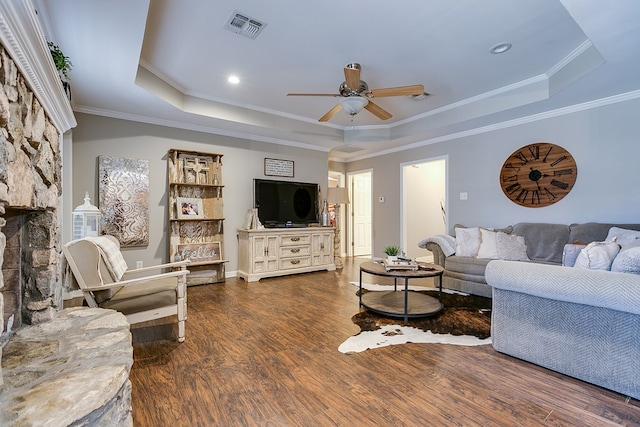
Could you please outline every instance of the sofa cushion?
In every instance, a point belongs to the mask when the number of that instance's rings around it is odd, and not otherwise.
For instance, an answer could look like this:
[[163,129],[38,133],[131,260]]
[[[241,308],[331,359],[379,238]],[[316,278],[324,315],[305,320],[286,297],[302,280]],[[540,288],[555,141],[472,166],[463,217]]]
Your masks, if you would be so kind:
[[630,230],[640,230],[640,224],[620,224],[598,223],[589,222],[591,223],[575,224],[570,224],[570,235],[567,243],[578,243],[587,244],[594,241],[607,241],[607,235],[612,227],[617,227]]
[[465,228],[455,227],[456,239],[456,256],[464,256],[475,257],[477,254],[480,246],[481,240],[480,230],[479,227]]
[[446,258],[444,267],[448,271],[483,277],[486,266],[491,259],[480,258],[454,255]]
[[530,260],[536,262],[546,262],[560,265],[562,261],[562,257],[564,245],[569,242],[569,236],[570,230],[568,225],[560,224],[536,223],[519,223],[514,225],[513,230],[514,234],[524,237],[527,248],[527,254]]
[[580,252],[574,265],[575,268],[586,268],[598,270],[610,270],[613,261],[620,250],[620,245],[613,241],[608,242],[591,242],[584,248]]

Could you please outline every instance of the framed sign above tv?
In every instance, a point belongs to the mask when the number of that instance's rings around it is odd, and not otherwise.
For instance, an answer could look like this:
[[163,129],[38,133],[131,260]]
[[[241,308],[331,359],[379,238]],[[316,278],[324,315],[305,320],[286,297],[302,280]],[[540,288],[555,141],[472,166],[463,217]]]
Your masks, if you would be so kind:
[[268,158],[264,158],[264,175],[267,176],[292,177],[294,177],[294,161]]

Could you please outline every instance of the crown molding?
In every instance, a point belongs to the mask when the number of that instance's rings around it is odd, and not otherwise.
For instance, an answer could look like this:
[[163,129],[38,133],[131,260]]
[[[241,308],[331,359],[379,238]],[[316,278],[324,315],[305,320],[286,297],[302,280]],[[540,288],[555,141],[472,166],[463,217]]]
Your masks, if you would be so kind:
[[67,97],[50,54],[46,39],[39,24],[36,12],[30,0],[12,0],[10,1],[0,1],[0,41],[24,77],[26,82],[32,90],[57,129],[62,134],[76,126],[76,121],[69,101]]

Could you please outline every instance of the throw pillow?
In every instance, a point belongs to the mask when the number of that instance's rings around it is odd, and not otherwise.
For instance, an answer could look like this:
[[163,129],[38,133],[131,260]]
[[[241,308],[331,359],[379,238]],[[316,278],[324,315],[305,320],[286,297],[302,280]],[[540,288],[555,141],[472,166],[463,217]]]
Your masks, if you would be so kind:
[[611,267],[611,271],[639,274],[640,274],[640,245],[638,246],[631,247],[628,249],[622,250],[616,257],[613,261]]
[[498,254],[498,258],[503,260],[524,261],[528,261],[530,260],[527,255],[527,249],[524,237],[513,234],[509,234],[502,232],[498,232],[496,235],[496,239]]
[[469,256],[473,257],[477,256],[481,240],[480,230],[478,226],[471,228],[455,228],[456,240],[456,256]]
[[481,241],[477,255],[478,258],[495,259],[499,258],[497,246],[497,242],[496,237],[497,233],[494,231],[482,228],[480,227]]
[[611,268],[612,271],[640,274],[640,239],[636,239],[622,246],[619,253],[613,261]]
[[579,254],[574,265],[575,268],[584,268],[602,270],[610,270],[614,259],[620,250],[620,245],[613,241],[608,241],[606,242],[593,242],[587,245]]
[[606,241],[614,241],[622,246],[627,245],[631,243],[635,240],[640,239],[640,231],[625,229],[617,227],[611,227],[606,238]]
[[563,249],[562,266],[573,267],[582,249],[586,248],[586,244],[577,244],[566,244]]

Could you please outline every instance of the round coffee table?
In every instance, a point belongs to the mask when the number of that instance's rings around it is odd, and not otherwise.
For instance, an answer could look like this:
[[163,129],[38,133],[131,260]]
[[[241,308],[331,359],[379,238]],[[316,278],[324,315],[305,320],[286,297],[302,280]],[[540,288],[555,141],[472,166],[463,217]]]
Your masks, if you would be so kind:
[[[370,261],[360,264],[359,301],[360,306],[377,313],[393,317],[403,317],[405,324],[410,318],[432,316],[443,309],[442,297],[442,280],[443,268],[434,264],[418,263],[418,270],[387,270],[382,263]],[[430,277],[438,277],[439,299],[408,290],[409,278],[427,278]],[[394,278],[393,291],[370,291],[363,294],[362,289],[362,276],[364,272],[375,276],[390,277]],[[398,290],[397,279],[404,279],[404,289]]]

